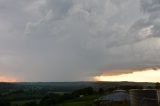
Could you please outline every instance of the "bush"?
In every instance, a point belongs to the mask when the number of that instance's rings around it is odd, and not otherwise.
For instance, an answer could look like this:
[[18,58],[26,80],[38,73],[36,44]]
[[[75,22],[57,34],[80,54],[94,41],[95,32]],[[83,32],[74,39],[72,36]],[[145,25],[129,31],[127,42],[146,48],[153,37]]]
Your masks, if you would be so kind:
[[36,101],[32,101],[27,103],[23,106],[38,106]]

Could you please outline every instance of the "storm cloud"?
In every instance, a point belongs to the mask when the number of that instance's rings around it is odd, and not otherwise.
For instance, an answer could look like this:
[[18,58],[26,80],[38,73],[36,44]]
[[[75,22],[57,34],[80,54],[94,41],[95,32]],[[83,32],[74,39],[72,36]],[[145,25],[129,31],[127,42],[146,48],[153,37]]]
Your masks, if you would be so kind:
[[68,81],[87,80],[91,80],[90,77],[103,73],[103,70],[109,71],[110,70],[117,70],[135,68],[159,66],[160,62],[160,19],[160,4],[159,0],[122,0],[124,1],[116,0],[74,0],[18,0],[14,1],[10,0],[0,0],[0,29],[1,33],[0,38],[0,71],[1,75],[8,75],[17,77],[19,81]]

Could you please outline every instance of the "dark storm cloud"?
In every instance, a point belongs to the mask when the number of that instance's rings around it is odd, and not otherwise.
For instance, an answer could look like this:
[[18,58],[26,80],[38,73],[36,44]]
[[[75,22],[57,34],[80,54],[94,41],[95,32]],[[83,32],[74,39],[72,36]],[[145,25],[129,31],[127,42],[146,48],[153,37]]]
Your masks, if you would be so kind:
[[154,66],[160,63],[159,59],[160,55],[157,51],[160,51],[160,45],[159,30],[160,26],[159,19],[159,4],[158,0],[154,0],[150,2],[150,0],[125,0],[121,1],[117,0],[44,0],[17,0],[16,2],[11,0],[0,0],[0,9],[1,7],[0,20],[1,23],[0,28],[1,32],[0,41],[1,46],[0,61],[2,66],[1,73],[6,74],[10,74],[16,76],[21,76],[20,81],[60,81],[83,80],[87,80],[91,76],[102,72],[101,69],[111,70],[149,66]]
[[159,11],[160,7],[160,1],[158,0],[141,0],[141,3],[142,9],[145,13],[146,12],[150,13]]
[[160,14],[159,16],[160,10],[159,12],[160,8],[160,1],[158,0],[142,0],[140,1],[141,5],[141,9],[144,14],[145,17],[140,19],[136,22],[135,23],[131,28],[131,31],[132,29],[134,33],[135,31],[137,36],[138,34],[138,38],[140,33],[140,36],[144,36],[141,38],[155,37],[159,37],[159,32],[160,34],[159,30],[160,26],[158,25],[160,25],[159,18]]

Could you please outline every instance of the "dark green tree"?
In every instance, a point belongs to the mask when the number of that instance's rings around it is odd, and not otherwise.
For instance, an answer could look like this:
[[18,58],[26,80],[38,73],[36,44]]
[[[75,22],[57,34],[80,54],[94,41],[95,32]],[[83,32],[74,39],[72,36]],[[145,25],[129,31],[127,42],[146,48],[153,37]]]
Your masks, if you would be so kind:
[[101,94],[105,93],[104,92],[104,89],[103,88],[99,88],[98,92]]
[[160,89],[160,83],[158,81],[155,85],[156,90],[157,89]]
[[0,106],[11,106],[10,102],[9,102],[5,100],[0,100]]
[[52,93],[53,94],[49,94],[43,98],[42,99],[39,104],[41,106],[51,106],[56,104],[60,102],[60,95]]
[[32,102],[28,102],[23,106],[38,106],[36,101],[30,101]]

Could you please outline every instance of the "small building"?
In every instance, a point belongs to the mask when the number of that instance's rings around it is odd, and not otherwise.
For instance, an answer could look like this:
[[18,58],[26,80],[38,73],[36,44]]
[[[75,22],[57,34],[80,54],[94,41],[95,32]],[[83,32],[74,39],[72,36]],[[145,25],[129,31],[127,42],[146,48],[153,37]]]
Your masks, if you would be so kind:
[[129,99],[129,94],[128,94],[124,92],[114,92],[114,93],[104,96],[101,97],[97,100],[102,101],[106,101],[110,102],[115,101],[128,101]]
[[79,95],[80,98],[84,97],[84,95]]
[[98,99],[97,98],[97,103],[98,105],[96,106],[103,106],[105,104],[113,102],[118,102],[129,101],[130,96],[129,95],[125,90],[117,90],[112,93],[104,96],[103,96]]

